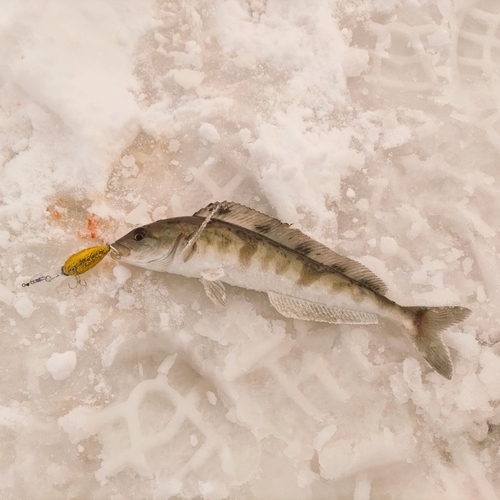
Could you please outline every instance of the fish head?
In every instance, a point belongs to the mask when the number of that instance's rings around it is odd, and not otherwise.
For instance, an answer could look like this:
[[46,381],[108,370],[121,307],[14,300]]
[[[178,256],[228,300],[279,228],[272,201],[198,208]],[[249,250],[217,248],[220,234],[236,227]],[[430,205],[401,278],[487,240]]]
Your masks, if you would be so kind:
[[181,230],[174,226],[170,226],[162,221],[157,222],[136,228],[110,245],[110,255],[116,260],[136,266],[152,270],[165,271],[168,264],[170,262],[182,234]]

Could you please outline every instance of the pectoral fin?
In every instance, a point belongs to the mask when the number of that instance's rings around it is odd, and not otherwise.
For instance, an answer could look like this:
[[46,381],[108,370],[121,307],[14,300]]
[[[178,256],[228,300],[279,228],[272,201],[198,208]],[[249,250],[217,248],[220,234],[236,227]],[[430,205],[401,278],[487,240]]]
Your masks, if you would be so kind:
[[274,292],[268,292],[268,296],[271,304],[279,313],[286,317],[311,321],[323,322],[335,324],[378,324],[378,316],[375,314],[329,306],[324,304],[309,301],[290,296],[284,295]]
[[208,298],[215,304],[220,307],[226,307],[226,294],[224,286],[222,282],[218,281],[210,281],[202,277],[201,276],[200,280],[204,288],[204,290]]

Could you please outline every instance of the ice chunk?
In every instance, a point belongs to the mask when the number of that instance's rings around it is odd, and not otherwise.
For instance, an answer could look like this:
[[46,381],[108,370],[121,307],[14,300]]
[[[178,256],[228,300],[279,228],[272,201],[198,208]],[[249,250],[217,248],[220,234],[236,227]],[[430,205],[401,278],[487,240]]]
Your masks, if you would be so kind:
[[[483,385],[478,377],[475,373],[469,373],[463,377],[460,386],[460,392],[456,397],[456,401],[458,408],[465,411],[482,410],[490,410],[490,406],[487,393],[486,392]],[[487,373],[482,377],[487,379]]]
[[246,146],[251,142],[252,138],[252,134],[250,130],[246,128],[242,128],[238,133],[239,136],[244,146]]
[[124,167],[129,168],[133,168],[136,163],[135,158],[133,155],[126,155],[121,158],[120,162]]
[[120,346],[126,340],[125,335],[121,334],[114,339],[108,347],[103,349],[101,356],[101,362],[104,367],[109,367],[112,365],[117,353]]
[[349,469],[353,460],[353,450],[352,445],[348,440],[342,439],[334,442],[331,446],[324,448],[319,453],[319,461],[321,473],[321,476],[327,479],[341,478]]
[[119,300],[117,305],[118,309],[123,310],[131,309],[135,304],[136,302],[136,297],[134,293],[125,291],[126,290],[121,289],[119,293]]
[[[424,406],[430,402],[430,393],[424,389],[422,382],[422,373],[421,364],[414,357],[407,357],[403,363],[403,377],[411,393],[411,397],[414,403],[418,406]],[[396,388],[393,385],[393,390]]]
[[24,318],[29,318],[35,310],[33,303],[29,298],[25,296],[21,296],[14,304],[16,311]]
[[209,123],[202,123],[198,130],[198,132],[201,142],[206,146],[209,142],[215,144],[219,142],[221,138],[215,126]]
[[88,339],[90,335],[89,330],[92,326],[97,325],[101,319],[101,315],[98,309],[92,307],[88,312],[83,318],[80,318],[75,334],[75,344],[78,349],[82,349],[85,343]]
[[8,305],[11,305],[15,297],[13,293],[4,286],[4,285],[0,284],[0,302],[2,302]]
[[361,474],[357,479],[355,489],[353,496],[353,500],[370,500],[371,484],[369,480],[365,474]]
[[347,230],[341,235],[347,239],[353,239],[357,237],[357,233],[353,230]]
[[0,248],[6,249],[9,245],[9,241],[10,237],[11,236],[9,232],[5,230],[0,230]]
[[450,43],[450,35],[448,30],[443,29],[439,29],[427,35],[427,39],[429,43],[432,47],[439,47]]
[[390,380],[391,389],[394,395],[396,401],[400,404],[403,404],[409,401],[411,391],[410,391],[407,383],[401,373],[391,375]]
[[54,353],[46,362],[46,367],[49,372],[52,376],[54,380],[63,380],[69,377],[76,367],[77,359],[75,351],[67,351],[63,353]]
[[394,238],[390,237],[381,237],[380,240],[380,248],[382,252],[383,253],[387,255],[393,255],[397,253],[399,247],[398,244]]
[[28,147],[29,143],[28,139],[26,138],[20,139],[17,143],[12,146],[12,150],[14,153],[18,153],[25,150]]
[[207,391],[206,396],[207,394],[207,398],[210,404],[215,405],[217,404],[217,398],[215,394],[211,391]]
[[289,444],[283,451],[284,456],[285,456],[292,459],[298,457],[301,450],[301,444],[299,440],[295,439],[296,440],[292,440]]
[[297,481],[298,485],[300,488],[304,488],[311,483],[319,478],[318,474],[314,473],[310,468],[303,466],[305,467],[302,467],[297,477]]
[[472,269],[474,262],[470,257],[467,257],[463,259],[462,264],[463,270],[466,277],[470,272]]
[[428,257],[424,257],[423,260],[422,265],[422,269],[423,269],[428,272],[434,272],[438,270],[443,270],[447,269],[447,267],[446,263],[441,260],[438,259],[432,260]]
[[409,456],[409,450],[407,450],[396,442],[394,434],[386,427],[382,433],[375,434],[371,434],[370,438],[362,440],[354,445],[349,441],[344,439],[335,441],[331,446],[325,447],[319,452],[319,460],[321,475],[327,479],[338,479],[367,471],[372,469],[384,467],[388,466],[393,463],[403,461]]
[[480,381],[484,384],[489,395],[492,400],[500,400],[500,357],[490,351],[484,351],[480,356],[480,363],[482,367],[478,377]]
[[417,127],[416,128],[415,130],[420,140],[422,140],[428,137],[433,136],[438,132],[440,128],[438,123],[431,121],[429,121]]
[[175,152],[179,151],[180,147],[180,142],[176,139],[171,139],[169,142],[169,147],[168,145],[169,152],[175,153]]
[[369,55],[367,50],[355,48],[348,52],[343,61],[342,66],[346,77],[355,77],[366,71],[369,67],[368,63],[369,61]]
[[129,268],[126,267],[121,265],[116,265],[113,270],[113,273],[117,281],[120,285],[123,284],[131,277],[132,273]]
[[412,135],[411,130],[405,125],[401,125],[394,123],[386,123],[387,129],[385,129],[383,135],[380,146],[384,149],[390,149],[398,147],[406,143],[411,139]]
[[314,440],[313,445],[316,450],[320,450],[333,436],[337,430],[337,426],[334,424],[330,424],[322,429],[322,430],[318,432]]
[[137,206],[125,217],[125,221],[131,224],[145,224],[151,222],[151,218],[148,212],[151,210],[151,205],[144,200],[141,200]]
[[175,82],[186,90],[196,87],[201,84],[205,76],[203,72],[187,69],[177,69],[173,71],[173,73]]
[[362,198],[356,203],[356,207],[359,211],[364,212],[368,211],[369,209],[369,202],[366,198]]
[[71,442],[75,444],[80,441],[90,436],[94,431],[91,424],[92,417],[94,417],[95,413],[91,408],[84,406],[75,408],[65,415],[58,419],[58,426],[68,434]]
[[427,273],[424,269],[415,269],[411,274],[411,275],[410,279],[411,283],[426,285],[429,284],[430,279]]
[[464,252],[456,248],[451,248],[447,254],[445,258],[446,263],[450,263],[455,261],[457,260],[464,255]]
[[486,302],[487,298],[483,285],[479,285],[477,288],[476,295],[477,301],[480,303]]
[[10,406],[6,406],[0,405],[0,426],[13,429],[17,427],[28,428],[34,428],[38,426],[37,420],[29,415],[25,414],[25,410],[21,408],[16,404],[18,402],[13,402]]
[[168,375],[169,372],[175,362],[177,358],[177,354],[173,354],[166,357],[158,368],[157,370],[159,374]]

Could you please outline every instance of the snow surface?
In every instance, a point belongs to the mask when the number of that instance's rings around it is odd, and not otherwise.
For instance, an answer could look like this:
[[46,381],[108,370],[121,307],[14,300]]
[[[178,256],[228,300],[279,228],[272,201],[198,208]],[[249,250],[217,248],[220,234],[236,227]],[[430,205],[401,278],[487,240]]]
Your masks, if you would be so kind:
[[[2,333],[0,356],[0,499],[165,499],[169,498],[242,499],[500,499],[500,436],[500,258],[498,167],[500,163],[500,7],[497,0],[347,0],[338,2],[295,0],[78,1],[3,2],[0,20],[0,245],[1,249],[0,318]],[[113,241],[134,226],[162,218],[191,214],[211,201],[231,199],[273,215],[372,268],[388,285],[390,298],[407,305],[465,305],[474,311],[470,319],[445,333],[456,370],[451,382],[432,371],[395,325],[331,326],[284,319],[270,307],[264,294],[229,288],[227,311],[214,307],[197,281],[124,267],[107,258],[84,276],[79,287],[74,279],[21,287],[33,275],[59,269],[69,255],[85,247]]]

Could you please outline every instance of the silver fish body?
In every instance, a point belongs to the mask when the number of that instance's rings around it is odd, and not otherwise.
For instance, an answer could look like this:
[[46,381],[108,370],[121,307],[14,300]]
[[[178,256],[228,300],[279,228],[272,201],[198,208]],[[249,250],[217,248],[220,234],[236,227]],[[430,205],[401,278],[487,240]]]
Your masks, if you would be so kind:
[[287,317],[332,323],[363,324],[377,324],[379,315],[401,324],[405,332],[417,345],[431,365],[446,378],[451,378],[452,368],[449,353],[439,334],[448,327],[461,321],[470,314],[470,310],[459,307],[435,308],[402,307],[385,296],[386,286],[364,266],[336,253],[277,220],[236,203],[225,203],[206,207],[190,217],[182,217],[163,220],[135,229],[111,245],[112,255],[124,262],[148,269],[201,279],[207,295],[218,305],[225,305],[225,291],[222,283],[267,293],[272,306]]

